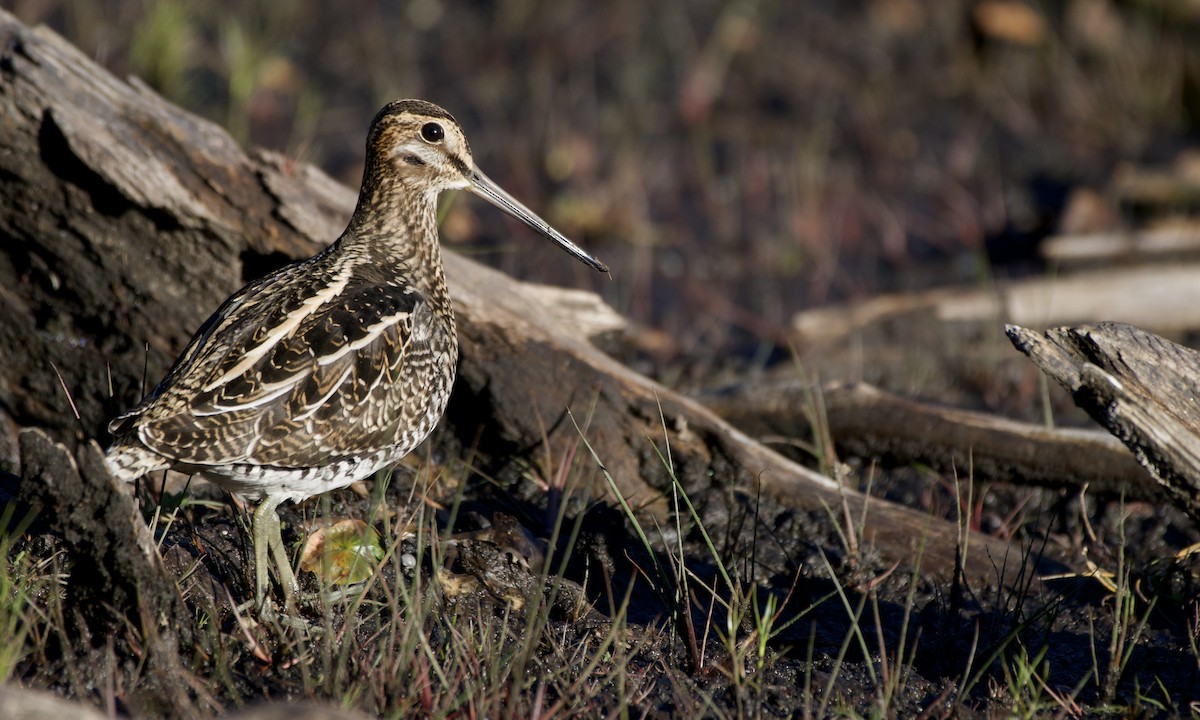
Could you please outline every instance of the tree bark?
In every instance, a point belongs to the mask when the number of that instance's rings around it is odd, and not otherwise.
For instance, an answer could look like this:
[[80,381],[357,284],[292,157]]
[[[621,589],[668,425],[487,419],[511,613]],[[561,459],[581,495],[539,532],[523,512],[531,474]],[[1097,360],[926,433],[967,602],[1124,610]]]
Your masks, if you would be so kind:
[[[20,442],[24,476],[17,497],[55,529],[70,564],[70,581],[65,584],[64,612],[65,630],[60,641],[69,644],[68,653],[78,659],[66,668],[76,686],[101,685],[112,676],[115,664],[122,664],[125,676],[135,676],[136,659],[144,654],[146,661],[144,691],[128,698],[148,706],[132,709],[144,713],[191,717],[193,705],[190,694],[206,699],[203,689],[189,685],[190,663],[181,662],[180,649],[189,654],[193,646],[193,622],[174,583],[167,577],[153,537],[127,489],[111,476],[94,441],[79,446],[74,457],[40,430],[33,428],[21,432]],[[131,642],[129,628],[135,628],[137,640]]]
[[1048,375],[1070,391],[1076,403],[1130,448],[1171,499],[1195,520],[1200,521],[1200,353],[1121,322],[1100,324],[1052,329],[1039,333],[1015,326],[1007,328],[1011,341]]
[[1120,441],[1101,431],[1046,427],[897,396],[865,383],[833,384],[815,388],[791,383],[737,389],[704,397],[704,404],[723,418],[763,442],[788,445],[792,439],[812,444],[815,434],[826,433],[840,456],[879,460],[886,466],[926,465],[944,473],[956,473],[982,480],[1075,489],[1086,487],[1092,493],[1152,500],[1161,499],[1161,490]]

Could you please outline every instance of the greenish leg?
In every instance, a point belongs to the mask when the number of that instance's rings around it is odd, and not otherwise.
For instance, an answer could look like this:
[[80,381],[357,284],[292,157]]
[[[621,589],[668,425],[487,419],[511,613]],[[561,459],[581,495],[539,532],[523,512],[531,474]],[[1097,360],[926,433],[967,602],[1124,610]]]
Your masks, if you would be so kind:
[[287,553],[282,541],[280,521],[276,511],[282,499],[267,497],[262,500],[255,511],[253,518],[253,539],[255,560],[256,596],[256,606],[262,610],[269,588],[268,549],[272,557],[284,592],[286,606],[293,608],[294,600],[298,587]]

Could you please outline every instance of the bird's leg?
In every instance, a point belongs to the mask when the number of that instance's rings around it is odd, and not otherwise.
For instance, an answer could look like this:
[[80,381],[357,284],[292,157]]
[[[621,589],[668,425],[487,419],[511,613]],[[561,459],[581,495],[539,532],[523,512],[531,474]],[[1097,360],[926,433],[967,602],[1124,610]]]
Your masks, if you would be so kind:
[[294,599],[298,586],[282,541],[280,521],[276,510],[282,499],[266,497],[260,503],[255,511],[253,521],[253,540],[255,557],[256,605],[261,610],[264,606],[269,587],[268,562],[268,549],[272,557],[283,589],[286,605],[290,608],[294,607]]
[[291,566],[291,562],[281,537],[280,523],[277,513],[272,513],[274,520],[273,534],[268,538],[271,542],[271,547],[280,582],[284,593],[286,606],[290,612],[295,612],[295,604],[299,589],[298,583]]
[[268,553],[269,542],[268,535],[274,532],[278,532],[279,521],[275,511],[280,501],[265,497],[259,504],[255,510],[252,522],[252,532],[254,552],[255,572],[255,605],[261,611],[265,606],[265,602],[269,586]]

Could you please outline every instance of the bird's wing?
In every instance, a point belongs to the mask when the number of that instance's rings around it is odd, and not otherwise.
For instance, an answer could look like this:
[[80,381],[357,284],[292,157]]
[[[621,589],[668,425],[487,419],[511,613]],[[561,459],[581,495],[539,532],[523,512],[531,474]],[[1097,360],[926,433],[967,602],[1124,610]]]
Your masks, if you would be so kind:
[[[220,363],[228,353],[245,346],[248,336],[258,327],[271,321],[271,317],[282,312],[290,312],[292,305],[298,304],[295,294],[287,292],[305,272],[307,261],[288,265],[247,285],[226,300],[200,327],[164,377],[152,391],[135,406],[117,416],[109,423],[108,430],[118,441],[135,432],[149,418],[174,414],[175,408],[216,363]],[[209,342],[214,336],[222,338],[221,342]]]
[[394,444],[405,406],[418,404],[441,349],[429,330],[439,322],[423,297],[398,279],[382,283],[337,275],[284,284],[277,295],[256,293],[214,321],[205,338],[183,354],[177,364],[185,367],[168,375],[155,401],[164,410],[144,412],[137,431],[142,442],[156,452],[188,465],[250,464],[292,468],[313,467],[343,458],[381,450]]

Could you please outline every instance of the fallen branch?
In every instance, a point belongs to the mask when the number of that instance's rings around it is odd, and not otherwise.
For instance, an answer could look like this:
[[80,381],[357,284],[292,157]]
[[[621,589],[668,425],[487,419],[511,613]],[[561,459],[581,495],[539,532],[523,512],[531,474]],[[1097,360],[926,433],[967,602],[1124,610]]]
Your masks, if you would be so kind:
[[791,383],[735,389],[703,397],[704,404],[723,418],[760,440],[813,442],[815,426],[812,420],[818,413],[841,458],[855,457],[881,461],[885,466],[926,465],[945,473],[970,474],[972,478],[1078,489],[1086,486],[1091,493],[1155,499],[1161,495],[1159,489],[1119,440],[1099,431],[1046,427],[985,414],[931,404],[901,397],[864,383],[829,385],[818,389]]
[[1194,519],[1200,520],[1200,353],[1123,323],[1102,323],[1088,326],[1060,328],[1037,332],[1010,325],[1007,332],[1014,345],[1071,393],[1076,403],[1130,448],[1171,499]]
[[920,293],[883,296],[849,306],[821,308],[798,313],[793,319],[793,328],[799,346],[836,341],[863,331],[866,327],[908,315],[924,315],[937,322],[1004,321],[1020,325],[1038,327],[1089,320],[1102,317],[1154,328],[1161,332],[1180,331],[1200,327],[1200,265],[1145,266],[1087,271],[1060,277],[1040,277],[996,285],[995,289],[941,288]]

